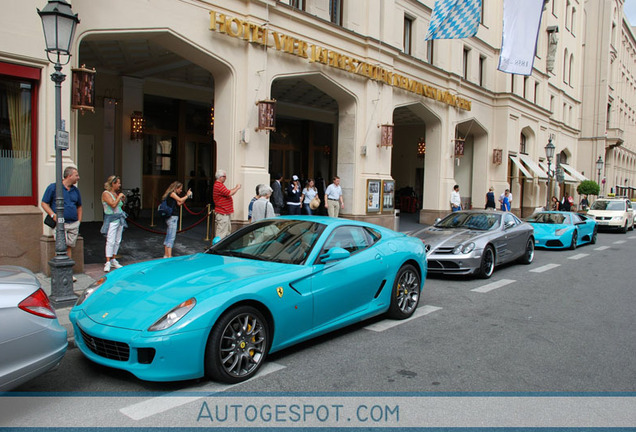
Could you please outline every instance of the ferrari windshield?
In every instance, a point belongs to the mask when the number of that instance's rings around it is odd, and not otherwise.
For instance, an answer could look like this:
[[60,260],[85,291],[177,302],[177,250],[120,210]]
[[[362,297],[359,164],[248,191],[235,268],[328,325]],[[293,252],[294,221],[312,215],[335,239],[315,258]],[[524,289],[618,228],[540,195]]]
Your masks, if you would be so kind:
[[593,203],[590,210],[604,210],[621,211],[625,211],[626,207],[625,202],[621,201],[598,200]]
[[206,253],[259,260],[292,264],[302,264],[310,252],[326,225],[315,222],[283,219],[270,219],[250,225],[236,232],[210,248]]
[[553,213],[535,213],[526,220],[527,222],[549,224],[563,224],[569,222],[565,215],[561,214]]
[[462,228],[476,230],[483,230],[485,231],[497,228],[499,226],[501,218],[501,214],[493,211],[483,212],[485,213],[460,212],[452,213],[434,225],[435,227],[444,228]]

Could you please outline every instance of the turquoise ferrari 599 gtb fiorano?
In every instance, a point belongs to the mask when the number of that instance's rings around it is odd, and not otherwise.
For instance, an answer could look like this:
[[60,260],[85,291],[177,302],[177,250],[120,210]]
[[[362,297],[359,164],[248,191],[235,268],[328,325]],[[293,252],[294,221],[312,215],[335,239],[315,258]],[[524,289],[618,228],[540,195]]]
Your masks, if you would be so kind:
[[409,318],[417,308],[427,269],[424,245],[420,240],[368,223],[323,217],[299,216],[268,219],[247,226],[217,243],[204,253],[175,258],[150,261],[126,266],[103,277],[85,291],[70,314],[78,347],[86,357],[97,363],[129,371],[141,379],[153,381],[174,381],[207,376],[217,381],[236,383],[254,376],[265,360],[267,354],[362,320],[385,313],[392,319]]

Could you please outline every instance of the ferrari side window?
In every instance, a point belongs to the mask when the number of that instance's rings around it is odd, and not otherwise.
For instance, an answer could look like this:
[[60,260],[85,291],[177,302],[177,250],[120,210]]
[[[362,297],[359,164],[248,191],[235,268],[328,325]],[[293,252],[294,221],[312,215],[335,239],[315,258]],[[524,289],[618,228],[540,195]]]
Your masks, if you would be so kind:
[[340,227],[335,230],[325,244],[322,253],[326,252],[333,247],[339,247],[348,251],[353,254],[369,247],[371,243],[366,231],[361,227],[348,227]]

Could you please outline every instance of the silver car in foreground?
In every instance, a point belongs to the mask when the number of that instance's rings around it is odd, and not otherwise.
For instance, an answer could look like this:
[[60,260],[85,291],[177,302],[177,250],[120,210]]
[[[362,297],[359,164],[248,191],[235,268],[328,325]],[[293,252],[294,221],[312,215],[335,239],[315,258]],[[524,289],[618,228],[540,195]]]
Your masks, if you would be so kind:
[[518,260],[525,264],[530,264],[534,257],[534,231],[531,225],[520,220],[513,213],[487,210],[470,210],[451,213],[431,226],[410,234],[423,240],[427,251],[428,273],[435,274],[476,275],[483,278],[490,278],[496,266]]
[[27,269],[16,266],[0,266],[0,392],[12,389],[31,379],[40,375],[58,365],[67,350],[67,331],[59,323],[47,296],[35,275]]

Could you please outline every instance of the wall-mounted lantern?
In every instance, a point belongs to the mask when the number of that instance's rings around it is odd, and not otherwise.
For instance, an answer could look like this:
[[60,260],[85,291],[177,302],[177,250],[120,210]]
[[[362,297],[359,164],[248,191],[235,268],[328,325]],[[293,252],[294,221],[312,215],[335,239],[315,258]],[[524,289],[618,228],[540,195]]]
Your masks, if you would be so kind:
[[276,130],[275,124],[276,116],[276,100],[272,99],[273,100],[263,100],[256,103],[258,107],[258,126],[255,131],[265,130],[267,132]]
[[138,111],[134,111],[131,116],[131,140],[143,140],[145,121],[142,112]]
[[75,68],[71,69],[72,73],[72,92],[71,109],[78,109],[83,115],[85,110],[94,113],[95,101],[95,89],[94,84],[96,69],[88,69],[83,65],[79,68]]
[[426,144],[423,136],[419,140],[417,148],[417,157],[420,158],[424,158],[426,153]]

